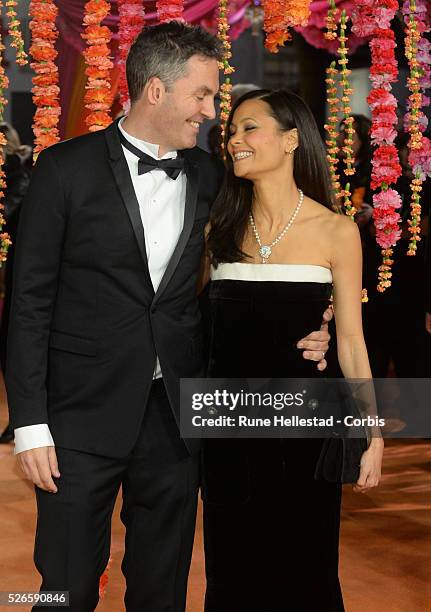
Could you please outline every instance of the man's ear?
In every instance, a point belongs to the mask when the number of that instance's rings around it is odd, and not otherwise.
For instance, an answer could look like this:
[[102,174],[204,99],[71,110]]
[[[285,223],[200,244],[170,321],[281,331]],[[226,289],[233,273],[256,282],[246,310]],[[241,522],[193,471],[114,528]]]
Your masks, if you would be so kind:
[[143,94],[147,97],[148,103],[152,105],[156,105],[160,104],[164,97],[166,92],[166,89],[164,84],[159,77],[151,77],[145,86]]

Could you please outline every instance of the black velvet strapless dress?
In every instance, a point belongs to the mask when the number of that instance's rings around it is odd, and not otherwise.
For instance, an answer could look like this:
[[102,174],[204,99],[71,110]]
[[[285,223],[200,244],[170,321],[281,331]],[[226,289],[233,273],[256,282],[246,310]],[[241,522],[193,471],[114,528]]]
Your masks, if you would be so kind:
[[[338,556],[341,485],[315,480],[314,474],[323,441],[319,439],[207,439],[203,445],[203,484],[205,549],[207,582],[205,612],[342,612],[344,608],[338,576]],[[329,303],[332,287],[331,271],[319,265],[235,264],[220,264],[213,272],[210,289],[211,317],[211,338],[208,377],[304,378],[322,376],[314,362],[305,360],[296,345],[297,341],[320,327],[323,312]],[[332,360],[328,350],[327,361]]]

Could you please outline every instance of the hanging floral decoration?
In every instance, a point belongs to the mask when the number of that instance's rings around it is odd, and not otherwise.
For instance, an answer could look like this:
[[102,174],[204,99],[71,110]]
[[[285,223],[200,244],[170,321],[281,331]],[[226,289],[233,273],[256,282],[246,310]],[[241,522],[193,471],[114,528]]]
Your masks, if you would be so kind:
[[[344,140],[343,149],[344,174],[349,177],[355,173],[352,145],[353,141],[352,136],[354,132],[353,125],[353,120],[351,116],[350,99],[353,92],[350,86],[348,77],[351,71],[347,68],[348,60],[347,55],[349,50],[346,45],[347,40],[346,31],[348,18],[344,9],[340,14],[335,5],[334,0],[330,0],[327,21],[327,36],[331,39],[338,38],[338,52],[339,58],[337,62],[333,61],[326,70],[327,100],[329,109],[328,116],[328,122],[325,128],[328,134],[326,142],[331,180],[336,203],[343,199],[343,206],[345,213],[353,218],[356,211],[351,199],[350,183],[346,184],[344,189],[341,188],[338,171],[339,167],[339,160],[338,156],[340,152],[337,141],[337,128],[339,120],[339,113],[341,113],[346,136]],[[341,89],[341,98],[338,97],[338,76]],[[340,15],[339,25],[340,29],[338,34],[336,18]]]
[[339,150],[337,142],[337,133],[339,106],[337,82],[336,79],[338,72],[336,65],[336,61],[332,61],[330,65],[326,70],[326,85],[328,109],[328,122],[324,126],[327,133],[326,143],[327,149],[327,157],[333,192],[336,201],[338,201],[341,195],[341,185],[339,180],[338,167],[338,156]]
[[[353,124],[353,118],[351,114],[350,100],[353,92],[350,86],[349,79],[351,72],[348,68],[348,49],[346,45],[347,40],[346,31],[348,18],[345,10],[342,10],[340,20],[340,32],[338,37],[339,45],[338,52],[339,56],[338,63],[340,67],[340,83],[342,91],[341,100],[341,110],[343,119],[345,137],[342,149],[343,155],[344,172],[345,176],[351,176],[355,174],[353,147],[353,135],[354,131]],[[353,219],[357,211],[351,200],[350,184],[348,181],[342,193],[345,213]]]
[[30,27],[32,34],[32,42],[30,51],[33,61],[30,65],[34,72],[32,94],[33,92],[33,101],[37,108],[34,118],[33,129],[35,136],[35,142],[34,153],[35,157],[43,149],[59,141],[58,121],[61,111],[59,102],[58,69],[55,60],[58,54],[54,45],[58,36],[58,32],[55,24],[58,10],[53,0],[31,0],[29,10],[31,18]]
[[16,61],[18,65],[23,66],[28,63],[27,55],[24,50],[24,43],[22,34],[20,21],[17,17],[16,8],[19,3],[15,0],[7,0],[5,4],[7,8],[7,14],[9,22],[8,25],[8,33],[11,38],[10,46],[16,49]]
[[270,52],[277,53],[280,47],[284,45],[286,41],[292,39],[288,27],[306,27],[311,13],[310,8],[311,0],[263,0],[264,18],[264,30],[266,34],[265,41],[265,46]]
[[229,35],[228,10],[228,4],[229,0],[219,0],[219,7],[217,24],[218,36],[223,45],[223,58],[219,63],[219,69],[223,71],[225,77],[225,81],[220,88],[220,111],[221,133],[221,145],[224,149],[224,141],[226,124],[231,110],[231,97],[232,83],[229,75],[236,70],[230,65],[229,61],[232,56],[231,49],[231,45]]
[[285,22],[286,7],[287,3],[286,0],[263,0],[262,4],[264,11],[264,23],[263,27],[265,34],[265,46],[267,50],[273,53],[277,53],[280,47],[284,45],[286,41],[291,40],[291,35],[288,31]]
[[183,0],[156,0],[156,4],[158,19],[160,23],[168,22],[172,20],[184,21],[183,14]]
[[98,131],[107,127],[112,121],[110,110],[113,99],[110,80],[110,71],[113,66],[110,56],[109,44],[112,36],[110,29],[106,26],[102,25],[102,21],[110,14],[110,3],[104,0],[91,0],[85,4],[83,21],[84,31],[81,35],[87,44],[86,48],[83,53],[86,64],[85,72],[87,76],[86,91],[84,99],[86,108],[90,111],[85,120],[90,132]]
[[285,18],[287,27],[305,27],[307,24],[311,14],[310,6],[311,4],[311,0],[288,0],[286,4],[286,13]]
[[431,30],[426,21],[426,7],[422,0],[405,0],[402,11],[406,25],[405,52],[409,65],[410,73],[407,83],[410,92],[405,119],[405,126],[410,135],[409,144],[409,161],[414,175],[410,185],[412,194],[410,206],[411,210],[411,217],[408,221],[409,229],[411,236],[407,253],[410,256],[416,255],[417,244],[420,240],[421,207],[420,203],[422,184],[426,177],[431,175],[431,167],[430,155],[431,151],[429,139],[423,136],[429,121],[421,108],[428,106],[430,101],[424,92],[431,86],[430,74],[431,70],[430,42],[422,35]]
[[[299,32],[309,44],[319,49],[323,49],[329,53],[335,55],[337,54],[338,42],[337,29],[341,10],[345,9],[348,16],[350,17],[354,7],[358,0],[329,0],[329,11],[326,4],[323,0],[318,0],[311,3],[312,12],[306,27],[295,26],[295,31]],[[356,36],[353,32],[349,32],[349,53],[353,54],[357,48],[367,42],[366,38]]]
[[329,41],[334,41],[338,38],[337,30],[337,26],[339,15],[339,10],[335,4],[335,0],[329,0],[329,7],[326,18],[326,31],[324,34],[324,38]]
[[129,50],[132,44],[145,25],[145,17],[144,4],[142,0],[117,0],[118,4],[119,23],[118,30],[119,43],[118,47],[119,51],[118,65],[119,75],[118,87],[121,105],[126,113],[128,112],[130,105],[128,88],[126,76],[126,61]]
[[[4,195],[4,189],[6,188],[5,175],[3,168],[4,161],[3,152],[3,148],[7,143],[5,135],[0,131],[0,268],[5,261],[6,261],[8,248],[10,246],[11,242],[9,234],[3,230],[5,223],[5,219],[2,212],[4,210],[4,206],[2,202]],[[8,103],[4,95],[4,91],[8,86],[9,82],[3,66],[3,52],[5,48],[2,43],[1,34],[0,35],[0,121],[3,121],[3,116],[4,106]],[[2,5],[0,1],[0,12],[2,8]]]
[[339,41],[339,47],[338,51],[339,55],[338,63],[340,67],[341,85],[342,90],[341,103],[345,132],[347,136],[344,140],[343,152],[344,154],[344,175],[349,176],[355,174],[353,148],[352,150],[354,129],[353,128],[353,119],[351,112],[350,102],[353,92],[349,82],[349,76],[352,72],[347,68],[348,62],[348,49],[346,46],[347,39],[346,32],[348,18],[344,9],[341,14]]
[[100,598],[104,598],[106,594],[106,591],[109,580],[109,573],[112,562],[112,558],[110,554],[109,559],[107,565],[99,581],[99,596]]
[[382,292],[391,285],[393,247],[400,238],[401,232],[399,225],[400,217],[398,210],[401,206],[401,197],[390,185],[395,184],[401,173],[397,150],[394,144],[396,133],[397,118],[396,114],[397,102],[391,91],[392,83],[397,80],[398,72],[395,54],[395,37],[390,25],[398,9],[398,0],[361,0],[361,3],[356,6],[352,16],[354,33],[359,36],[369,36],[372,62],[370,73],[372,89],[367,99],[372,115],[371,141],[375,148],[372,163],[371,186],[373,190],[381,190],[373,196],[374,211],[373,215],[376,231],[376,241],[381,246],[383,261],[379,268],[378,283],[377,290]]

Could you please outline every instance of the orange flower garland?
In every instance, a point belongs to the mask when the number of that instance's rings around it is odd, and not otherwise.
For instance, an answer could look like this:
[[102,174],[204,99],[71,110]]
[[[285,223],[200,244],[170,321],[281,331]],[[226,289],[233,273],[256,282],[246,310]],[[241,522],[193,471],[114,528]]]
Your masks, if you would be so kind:
[[265,41],[265,46],[267,50],[273,53],[277,53],[280,47],[284,45],[286,41],[291,40],[291,36],[287,29],[285,18],[287,3],[285,0],[263,0],[262,4],[264,11],[264,25],[263,27],[266,34]]
[[329,0],[329,7],[326,19],[326,26],[327,30],[324,34],[324,39],[331,41],[337,39],[337,21],[339,13],[339,9],[337,9],[336,5],[334,0]]
[[18,3],[16,0],[7,0],[6,3],[7,11],[7,15],[9,19],[8,32],[12,40],[10,46],[16,49],[16,61],[18,65],[22,66],[28,63],[27,55],[24,50],[24,43],[20,27],[21,25],[15,10]]
[[[417,58],[418,50],[418,43],[421,37],[421,33],[417,26],[415,19],[415,13],[416,5],[414,0],[410,0],[409,4],[410,12],[408,16],[407,23],[405,45],[405,54],[408,60],[410,71],[410,76],[408,80],[408,87],[410,91],[409,101],[410,103],[409,116],[409,124],[408,129],[410,134],[409,149],[421,149],[422,145],[422,134],[419,121],[421,113],[422,99],[422,89],[419,80],[420,75],[419,68],[419,63]],[[411,219],[408,220],[409,230],[411,235],[407,255],[412,256],[416,255],[417,248],[417,244],[421,239],[420,235],[421,227],[421,214],[420,193],[422,190],[422,180],[417,172],[411,183]]]
[[85,10],[83,22],[85,28],[81,36],[87,43],[87,47],[84,52],[87,67],[86,68],[87,81],[85,98],[86,108],[90,111],[85,120],[90,132],[96,131],[106,128],[112,121],[110,110],[112,103],[112,98],[110,78],[110,74],[113,64],[109,57],[110,52],[109,45],[112,35],[108,27],[102,25],[102,21],[106,18],[110,11],[110,3],[104,0],[91,0],[85,4]]
[[337,131],[339,103],[337,95],[337,88],[336,77],[338,73],[336,66],[336,62],[332,61],[330,65],[326,70],[326,77],[328,112],[328,122],[324,127],[328,134],[326,141],[327,149],[327,160],[328,160],[332,186],[334,197],[338,200],[341,195],[341,186],[337,172],[338,160],[338,155],[339,149],[337,143]]
[[[0,268],[7,258],[8,247],[12,244],[10,237],[8,233],[3,231],[3,227],[5,224],[5,219],[2,212],[4,209],[4,204],[0,201]],[[0,135],[0,200],[4,198],[4,189],[6,188],[5,175],[3,168],[4,161],[3,154],[3,147],[8,143],[5,137],[2,132]]]
[[287,0],[286,7],[285,24],[286,22],[287,27],[292,27],[299,26],[304,27],[307,25],[311,12],[310,8],[311,0]]
[[[338,63],[340,67],[342,95],[341,102],[343,117],[344,129],[346,136],[344,139],[343,151],[344,171],[345,176],[351,176],[355,173],[353,153],[352,144],[353,146],[353,117],[351,116],[350,99],[353,92],[350,86],[348,78],[351,72],[347,67],[348,61],[347,55],[348,49],[346,46],[347,39],[346,35],[347,19],[345,10],[341,12],[340,25],[340,33],[338,37],[339,45],[338,51],[339,55]],[[357,211],[351,200],[350,183],[347,183],[342,193],[345,213],[353,219]]]
[[218,33],[218,37],[222,42],[224,50],[223,58],[219,65],[220,70],[222,70],[225,76],[225,82],[221,85],[220,92],[220,111],[221,133],[221,143],[223,149],[224,147],[225,128],[231,107],[231,96],[232,84],[229,76],[236,70],[228,63],[231,56],[231,45],[228,32],[230,27],[228,21],[228,0],[219,0],[219,10],[217,22]]
[[418,53],[421,52],[426,65],[430,58],[425,56],[423,45],[426,44],[425,52],[429,51],[430,45],[429,41],[424,41],[423,34],[431,29],[424,19],[421,12],[426,13],[425,5],[415,0],[405,0],[403,7],[403,12],[406,25],[405,54],[409,64],[410,74],[407,82],[410,93],[408,103],[408,109],[406,120],[410,139],[408,144],[409,148],[409,162],[413,169],[414,176],[410,185],[412,194],[410,203],[411,217],[408,221],[410,238],[407,256],[416,256],[417,244],[421,239],[421,206],[420,201],[423,181],[426,177],[421,164],[422,157],[429,156],[430,151],[425,147],[428,143],[422,133],[426,128],[428,122],[421,108],[427,103],[423,90],[429,85],[429,76],[425,72],[418,58]]
[[[3,165],[4,161],[3,154],[3,148],[7,143],[6,138],[2,132],[0,132],[0,267],[6,261],[8,248],[10,246],[11,242],[9,235],[5,232],[3,232],[3,227],[6,222],[2,213],[4,206],[1,201],[4,196],[4,190],[6,186],[5,179],[5,174],[3,170]],[[3,111],[7,101],[4,95],[4,91],[8,86],[9,82],[3,67],[2,57],[2,53],[5,48],[2,43],[1,34],[0,35],[0,121],[3,120]]]
[[300,26],[306,26],[311,13],[310,8],[311,0],[263,0],[264,18],[264,30],[266,34],[265,42],[265,46],[270,52],[277,53],[279,49],[286,41],[291,40],[291,35],[288,30],[289,27]]
[[110,554],[109,559],[107,565],[99,581],[99,596],[100,598],[104,598],[106,594],[106,591],[109,580],[109,572],[112,562],[112,558]]
[[[347,39],[346,30],[348,17],[343,9],[340,19],[340,33],[338,34],[336,20],[340,11],[336,8],[334,0],[330,0],[326,21],[327,31],[324,37],[329,40],[338,39],[339,44],[338,49],[339,58],[336,63],[334,60],[326,70],[327,99],[328,107],[328,121],[325,127],[328,135],[326,140],[328,161],[333,191],[336,201],[345,198],[343,203],[346,214],[353,218],[356,210],[351,201],[350,185],[348,182],[342,191],[337,171],[339,162],[338,158],[339,150],[337,142],[337,136],[338,114],[342,112],[347,136],[344,141],[343,151],[344,155],[344,175],[349,176],[355,173],[352,145],[353,125],[353,118],[351,117],[350,98],[353,92],[350,86],[348,78],[351,71],[347,68],[348,60],[347,56],[348,50],[346,46]],[[337,78],[338,74],[337,63],[340,67],[340,83],[342,90],[341,100],[338,97],[338,91]]]
[[118,5],[119,25],[118,29],[119,45],[119,57],[118,61],[119,75],[118,86],[121,104],[125,112],[128,112],[130,103],[129,98],[128,86],[126,76],[126,68],[125,70],[127,56],[130,48],[135,39],[145,25],[145,16],[143,0],[118,0]]
[[346,33],[347,21],[346,12],[344,9],[341,14],[339,44],[338,52],[340,56],[338,63],[340,66],[342,94],[341,100],[343,116],[343,122],[346,127],[345,130],[347,137],[344,141],[343,151],[345,155],[344,160],[345,167],[343,172],[347,177],[355,174],[354,162],[352,144],[353,146],[353,137],[354,132],[353,125],[353,119],[351,115],[350,98],[353,92],[350,86],[348,78],[352,71],[347,68],[348,60],[347,56],[348,50],[346,44],[347,40]]
[[34,151],[35,157],[43,149],[59,141],[58,121],[61,111],[59,102],[58,69],[54,61],[58,55],[53,45],[58,35],[55,23],[58,10],[53,0],[32,0],[30,4],[30,15],[32,19],[30,26],[32,33],[32,42],[30,53],[33,59],[31,66],[36,73],[33,79],[34,88],[32,88],[33,100],[37,108],[34,119],[33,128],[35,136],[35,146]]

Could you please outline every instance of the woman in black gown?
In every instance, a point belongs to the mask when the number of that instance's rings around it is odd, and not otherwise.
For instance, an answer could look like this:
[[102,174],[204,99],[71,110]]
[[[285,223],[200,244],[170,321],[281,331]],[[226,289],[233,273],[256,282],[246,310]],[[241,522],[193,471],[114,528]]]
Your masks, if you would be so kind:
[[[259,90],[245,95],[234,105],[227,126],[227,169],[225,182],[215,204],[207,234],[207,278],[211,277],[210,294],[212,322],[208,376],[213,377],[314,377],[324,375],[296,349],[298,340],[320,323],[333,291],[337,332],[338,360],[344,376],[351,378],[372,378],[361,327],[361,247],[357,227],[350,219],[332,212],[326,156],[314,119],[303,101],[291,92]],[[341,484],[315,479],[315,472],[323,441],[319,439],[213,439],[204,441],[203,476],[204,524],[207,585],[205,612],[341,612],[344,608],[338,577],[338,550]],[[383,442],[374,438],[361,460],[361,473],[355,489],[362,492],[379,483]],[[337,356],[328,351],[328,376],[337,372]]]

